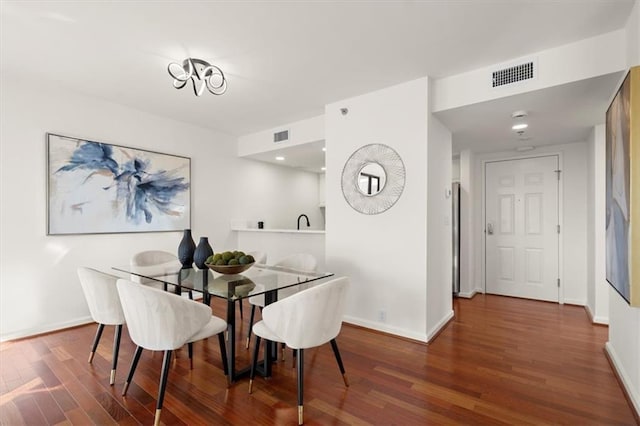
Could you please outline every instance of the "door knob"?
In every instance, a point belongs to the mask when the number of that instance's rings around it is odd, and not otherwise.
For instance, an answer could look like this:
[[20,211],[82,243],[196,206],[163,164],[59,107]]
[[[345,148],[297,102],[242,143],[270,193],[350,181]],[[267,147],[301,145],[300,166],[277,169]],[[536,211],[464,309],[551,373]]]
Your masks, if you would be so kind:
[[487,234],[492,235],[493,235],[493,225],[490,221],[488,224],[487,222]]

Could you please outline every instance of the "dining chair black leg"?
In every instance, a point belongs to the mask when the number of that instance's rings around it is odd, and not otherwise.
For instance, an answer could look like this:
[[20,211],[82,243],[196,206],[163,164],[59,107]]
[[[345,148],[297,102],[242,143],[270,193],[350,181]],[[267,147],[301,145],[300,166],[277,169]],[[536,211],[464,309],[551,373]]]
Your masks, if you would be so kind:
[[292,361],[291,368],[295,368],[296,367],[296,363],[297,355],[296,357],[297,351],[298,350],[293,349],[292,352]]
[[123,388],[122,396],[125,396],[127,392],[129,385],[131,382],[140,357],[143,349],[141,346],[137,346],[130,368],[128,376]]
[[239,304],[240,316],[242,320],[243,318],[243,299],[239,299]]
[[333,351],[344,381],[346,387],[349,387],[349,383],[346,374],[342,360],[340,354],[335,338],[330,341]]
[[119,324],[120,325],[116,325],[114,337],[113,351],[112,368],[110,378],[110,385],[114,385],[115,379],[116,370],[118,359],[119,349],[122,331],[123,325]]
[[255,315],[255,310],[256,306],[252,305],[250,316],[249,324],[246,342],[246,349],[250,349],[249,348],[250,339],[252,331],[252,326],[254,321]]
[[154,426],[158,426],[160,423],[160,418],[163,402],[167,381],[168,376],[170,368],[170,362],[172,354],[172,350],[164,350],[164,355],[162,371],[160,381],[159,390],[154,421]]
[[230,385],[231,383],[231,375],[227,356],[225,340],[224,331],[218,334],[219,345],[220,349],[222,362],[225,376],[227,377],[227,384]]
[[256,368],[260,345],[261,340],[260,336],[256,336],[256,340],[255,344],[254,351],[251,363],[250,370],[249,392],[251,395],[252,391],[252,388],[253,382],[255,375]]
[[93,342],[91,351],[89,356],[88,363],[92,363],[93,358],[95,353],[104,328],[104,324],[98,324],[98,326],[95,337]]
[[304,423],[303,416],[303,370],[304,364],[303,349],[297,349],[297,388],[298,410],[298,424],[301,425]]
[[193,369],[193,344],[194,343],[190,342],[188,344],[188,355],[190,363],[190,369]]

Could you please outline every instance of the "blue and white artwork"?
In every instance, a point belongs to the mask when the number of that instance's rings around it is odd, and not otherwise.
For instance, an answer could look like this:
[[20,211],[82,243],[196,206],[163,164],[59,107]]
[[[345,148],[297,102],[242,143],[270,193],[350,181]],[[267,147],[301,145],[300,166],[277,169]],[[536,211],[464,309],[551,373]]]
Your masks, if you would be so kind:
[[627,302],[631,302],[631,287],[629,263],[630,257],[630,224],[631,214],[630,191],[630,79],[628,75],[615,96],[607,112],[606,119],[606,277],[608,281],[614,288]]
[[48,235],[71,234],[176,231],[190,228],[190,158],[176,156],[52,134],[48,134]]

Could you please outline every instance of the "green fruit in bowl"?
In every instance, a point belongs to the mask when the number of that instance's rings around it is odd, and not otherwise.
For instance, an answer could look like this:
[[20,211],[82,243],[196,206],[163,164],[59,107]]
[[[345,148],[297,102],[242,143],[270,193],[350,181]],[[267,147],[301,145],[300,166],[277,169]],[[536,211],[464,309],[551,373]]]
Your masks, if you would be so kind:
[[206,260],[205,263],[206,264],[215,264],[214,255],[209,256]]
[[217,260],[214,264],[219,266],[222,265],[226,265],[226,262],[221,258]]
[[247,263],[254,263],[255,261],[254,257],[252,255],[248,255],[246,256],[247,260]]
[[222,259],[222,254],[220,253],[216,253],[218,254],[214,254],[213,257],[212,262],[209,262],[215,264],[218,260]]
[[249,256],[243,255],[238,260],[239,264],[241,264],[243,265],[251,263],[248,257]]
[[229,260],[229,261],[227,265],[238,265],[239,263],[240,262],[236,259],[233,259]]
[[222,254],[222,259],[226,262],[227,262],[235,257],[234,256],[232,252],[227,251],[223,253]]

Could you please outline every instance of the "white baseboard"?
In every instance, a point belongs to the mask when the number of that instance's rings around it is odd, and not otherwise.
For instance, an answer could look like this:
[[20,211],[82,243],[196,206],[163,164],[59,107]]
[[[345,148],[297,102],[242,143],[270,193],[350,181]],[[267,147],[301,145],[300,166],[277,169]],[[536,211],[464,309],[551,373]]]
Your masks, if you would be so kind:
[[627,372],[621,362],[613,346],[607,341],[605,348],[614,367],[624,387],[626,392],[630,399],[638,417],[640,417],[640,390],[633,388],[632,380],[630,378]]
[[367,328],[391,334],[423,342],[427,342],[427,335],[396,327],[383,323],[365,320],[350,316],[344,316],[343,319],[344,322]]
[[567,304],[579,306],[585,306],[587,305],[586,300],[582,299],[575,299],[565,298],[563,302],[565,304]]
[[584,307],[591,322],[595,324],[605,325],[609,325],[609,321],[608,317],[600,316],[594,316],[592,311],[588,304],[587,303]]
[[427,336],[428,340],[427,341],[429,342],[441,331],[454,316],[454,311],[450,310],[437,324],[428,331]]
[[68,321],[52,324],[48,324],[45,326],[35,327],[3,334],[0,337],[0,342],[2,342],[24,338],[72,327],[86,324],[94,322],[90,316],[75,319]]
[[476,289],[475,289],[470,292],[459,292],[457,295],[457,297],[465,298],[470,299],[474,297],[479,291]]

